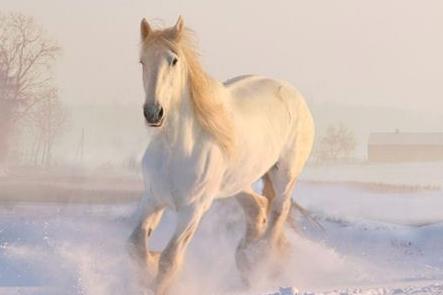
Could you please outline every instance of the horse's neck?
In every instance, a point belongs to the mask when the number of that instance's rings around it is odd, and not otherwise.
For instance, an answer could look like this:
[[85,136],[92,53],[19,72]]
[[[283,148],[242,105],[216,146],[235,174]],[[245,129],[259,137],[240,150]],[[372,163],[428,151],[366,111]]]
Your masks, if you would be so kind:
[[168,147],[174,152],[178,150],[190,152],[194,149],[196,143],[204,139],[202,135],[203,131],[201,127],[198,123],[194,115],[189,91],[185,90],[180,100],[180,101],[174,110],[171,110],[169,118],[164,130],[161,134],[162,138]]
[[[171,152],[176,152],[177,150],[184,151],[188,154],[192,153],[195,147],[200,148],[205,141],[213,141],[213,138],[203,128],[198,121],[194,112],[189,87],[188,86],[184,89],[180,102],[176,105],[175,109],[170,111],[168,121],[161,135],[166,145],[170,148]],[[215,80],[210,80],[211,85],[209,86],[213,87],[213,95],[218,95],[222,98],[225,94],[225,88],[222,84]],[[220,103],[226,104],[227,100]]]

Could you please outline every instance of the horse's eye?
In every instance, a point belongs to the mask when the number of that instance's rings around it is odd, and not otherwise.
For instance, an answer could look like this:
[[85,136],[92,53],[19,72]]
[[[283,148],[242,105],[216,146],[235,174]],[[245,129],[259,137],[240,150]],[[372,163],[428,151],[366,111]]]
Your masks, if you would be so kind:
[[171,62],[171,65],[174,66],[177,64],[178,60],[176,57],[174,57]]
[[144,62],[141,60],[138,62],[142,65],[144,65]]

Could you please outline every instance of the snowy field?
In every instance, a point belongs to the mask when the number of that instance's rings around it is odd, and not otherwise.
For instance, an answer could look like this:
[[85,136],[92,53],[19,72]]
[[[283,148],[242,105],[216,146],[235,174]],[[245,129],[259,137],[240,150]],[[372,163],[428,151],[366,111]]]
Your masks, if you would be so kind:
[[[237,294],[242,295],[299,294],[443,294],[443,194],[441,190],[401,192],[385,192],[368,190],[363,187],[338,183],[320,183],[306,181],[300,183],[293,198],[306,207],[321,224],[323,229],[316,227],[302,217],[298,217],[298,230],[287,227],[293,251],[279,271],[271,276],[263,270],[257,270],[252,289],[242,290],[234,260],[235,247],[243,232],[242,213],[234,201],[217,202],[205,218],[190,246],[184,271],[173,294]],[[132,200],[127,202],[94,204],[76,203],[67,204],[47,203],[8,203],[0,208],[0,294],[142,294],[134,276],[135,270],[125,250],[125,242],[132,228],[129,217],[137,204]],[[158,249],[162,247],[172,231],[174,215],[169,212],[153,238],[153,246]]]
[[442,175],[443,167],[443,162],[430,162],[426,163],[397,163],[393,164],[389,163],[367,163],[342,165],[344,164],[331,165],[309,166],[304,170],[303,175],[305,179],[321,181],[339,182],[373,183],[400,186],[407,188],[443,188],[443,179]]

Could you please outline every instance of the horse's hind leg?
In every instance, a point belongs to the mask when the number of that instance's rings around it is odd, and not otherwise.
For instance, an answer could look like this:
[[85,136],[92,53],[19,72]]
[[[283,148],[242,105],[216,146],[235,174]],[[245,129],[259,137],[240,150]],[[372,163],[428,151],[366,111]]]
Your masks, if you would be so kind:
[[295,188],[296,180],[298,173],[294,173],[290,168],[283,164],[281,164],[269,170],[268,176],[274,192],[272,200],[270,203],[268,227],[264,236],[264,238],[268,240],[272,248],[280,250],[285,250],[286,242],[287,241],[285,236],[284,229],[285,223],[289,215],[291,204],[291,196]]
[[268,189],[271,182],[274,193],[270,204],[269,221],[268,227],[265,236],[270,242],[272,246],[278,246],[281,250],[286,242],[284,231],[284,226],[289,214],[291,207],[291,197],[296,185],[296,181],[307,161],[313,146],[315,132],[315,128],[313,120],[308,108],[302,98],[297,105],[297,122],[291,134],[288,138],[287,144],[283,149],[277,162],[268,172]]
[[142,267],[148,267],[148,270],[153,274],[157,272],[159,254],[149,250],[148,241],[153,232],[158,225],[161,219],[164,210],[164,206],[159,206],[156,202],[148,198],[147,198],[142,201],[136,227],[129,238],[129,246],[130,254],[140,263]]
[[266,213],[268,204],[268,200],[251,189],[248,189],[241,192],[235,196],[237,201],[241,206],[245,214],[246,222],[247,224],[245,237],[241,240],[246,244],[259,239],[263,233],[266,226],[267,220]]
[[254,260],[247,252],[248,246],[257,241],[261,238],[266,228],[267,220],[267,212],[268,200],[263,196],[256,193],[251,189],[244,190],[235,196],[241,206],[245,214],[246,224],[246,232],[244,237],[240,241],[237,247],[236,254],[236,263],[238,268],[242,274],[245,281],[247,284],[247,277],[253,266],[251,259]]
[[[267,199],[269,204],[272,202],[275,197],[275,192],[270,178],[269,173],[267,173],[262,177],[263,183],[263,189],[262,193]],[[268,214],[269,212],[270,206],[268,206]]]

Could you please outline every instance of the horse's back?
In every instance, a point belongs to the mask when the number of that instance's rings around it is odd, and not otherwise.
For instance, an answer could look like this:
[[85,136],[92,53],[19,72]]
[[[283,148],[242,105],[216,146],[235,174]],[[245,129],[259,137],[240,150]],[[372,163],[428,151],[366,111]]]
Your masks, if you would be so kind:
[[255,75],[249,74],[244,74],[246,75],[242,75],[231,78],[223,82],[223,83],[225,87],[229,87],[237,82],[242,81],[249,78],[255,77]]
[[229,79],[223,83],[225,87],[229,90],[234,99],[239,98],[243,99],[247,98],[251,99],[256,98],[258,93],[262,97],[272,98],[273,95],[269,95],[268,91],[274,91],[280,87],[283,82],[262,76],[256,75],[242,75]]
[[252,175],[251,179],[256,179],[265,173],[282,158],[305,158],[313,137],[313,125],[309,111],[302,95],[287,82],[260,76],[247,75],[233,78],[224,83],[230,94],[230,103],[239,141],[238,148],[238,164],[233,164],[230,179],[236,179],[249,178],[245,175]]
[[[261,119],[265,120],[270,114],[275,118],[282,119],[288,122],[306,114],[310,115],[310,112],[300,92],[288,82],[269,78],[263,76],[253,75],[245,75],[232,78],[223,83],[230,94],[231,104],[234,110],[246,117],[258,115]],[[271,118],[271,121],[276,120]]]

